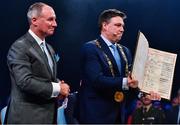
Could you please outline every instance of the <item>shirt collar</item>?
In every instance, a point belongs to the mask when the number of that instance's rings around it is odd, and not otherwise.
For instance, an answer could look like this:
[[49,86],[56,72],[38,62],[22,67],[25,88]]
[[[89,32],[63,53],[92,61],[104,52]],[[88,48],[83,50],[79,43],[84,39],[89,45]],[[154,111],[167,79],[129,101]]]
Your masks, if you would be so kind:
[[114,44],[111,42],[101,34],[100,37],[101,35],[101,37],[105,42],[108,46],[109,47],[113,46],[111,45],[116,45],[116,43]]
[[27,31],[31,34],[29,35],[33,35],[32,36],[38,44],[39,46],[43,43],[44,45],[45,41],[45,40],[46,39],[42,40],[30,29]]
[[146,106],[143,107],[146,108],[146,111],[150,111],[149,110],[152,105],[152,103]]

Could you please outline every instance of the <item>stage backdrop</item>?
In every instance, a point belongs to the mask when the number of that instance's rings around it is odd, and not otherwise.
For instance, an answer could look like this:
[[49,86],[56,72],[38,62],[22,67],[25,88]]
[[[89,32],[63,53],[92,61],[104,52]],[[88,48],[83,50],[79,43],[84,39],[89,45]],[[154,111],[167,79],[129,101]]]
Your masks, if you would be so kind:
[[[58,27],[53,37],[48,38],[49,43],[53,46],[60,57],[60,60],[58,66],[58,78],[63,79],[71,85],[71,90],[75,92],[78,88],[80,79],[80,65],[79,61],[80,55],[80,49],[83,43],[93,39],[96,39],[98,35],[98,28],[97,24],[98,16],[103,9],[115,8],[121,10],[127,14],[127,18],[125,21],[125,30],[124,35],[121,41],[121,44],[128,46],[134,56],[135,47],[137,39],[138,30],[141,30],[145,35],[149,41],[150,47],[158,49],[175,53],[180,54],[180,44],[179,46],[180,38],[179,32],[180,26],[180,6],[179,8],[180,2],[179,0],[152,0],[148,1],[144,0],[44,0],[42,1],[53,6],[56,12],[57,18]],[[6,56],[9,48],[14,41],[22,35],[28,31],[28,25],[26,16],[27,8],[33,3],[38,1],[36,0],[6,0],[1,2],[0,7],[1,17],[0,22],[1,26],[0,31],[0,39],[1,43],[0,48],[0,106],[1,109],[6,104],[10,90],[10,80],[8,71],[6,63]],[[175,93],[179,87],[180,78],[178,77],[180,74],[180,60],[178,56],[176,67],[173,85],[172,98],[175,94]]]

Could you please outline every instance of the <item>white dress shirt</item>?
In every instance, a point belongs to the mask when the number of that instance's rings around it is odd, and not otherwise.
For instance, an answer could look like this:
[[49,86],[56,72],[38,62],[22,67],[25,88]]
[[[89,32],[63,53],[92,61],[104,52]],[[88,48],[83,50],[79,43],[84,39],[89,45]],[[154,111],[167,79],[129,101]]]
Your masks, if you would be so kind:
[[[60,89],[60,84],[59,83],[51,82],[53,89],[51,97],[57,97],[59,95],[60,91],[61,87]],[[33,31],[29,29],[29,31],[28,31],[32,36],[38,44],[39,45],[41,49],[43,49],[40,45],[44,42],[45,42],[45,39],[43,40],[40,39]],[[43,51],[45,50],[41,50]]]
[[[109,48],[112,54],[113,55],[114,55],[114,51],[112,47],[110,47],[114,44],[111,42],[101,34],[101,37],[105,42]],[[123,91],[124,90],[128,90],[129,88],[127,84],[128,83],[127,78],[128,77],[124,77],[122,83],[123,83],[122,86]],[[115,42],[115,44],[116,44],[116,43]]]

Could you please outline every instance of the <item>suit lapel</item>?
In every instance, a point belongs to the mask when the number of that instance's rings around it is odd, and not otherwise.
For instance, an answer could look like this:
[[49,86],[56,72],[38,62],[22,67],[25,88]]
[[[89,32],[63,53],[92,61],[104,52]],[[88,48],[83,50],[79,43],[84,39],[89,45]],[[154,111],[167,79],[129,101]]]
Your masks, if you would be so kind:
[[122,71],[125,71],[125,63],[127,62],[125,62],[121,52],[119,48],[120,47],[116,47],[118,48],[118,52],[120,56],[121,66],[121,75],[124,75],[125,72]]
[[52,59],[53,63],[53,76],[56,76],[57,72],[56,71],[57,67],[55,58],[54,54],[55,56],[55,53],[51,46],[47,43],[47,48]]
[[43,63],[45,64],[48,70],[51,75],[52,76],[53,76],[52,72],[48,63],[47,59],[46,59],[44,54],[40,47],[33,37],[28,33],[27,32],[26,37],[28,40],[28,42],[29,40],[32,47],[31,49],[30,47],[30,50],[34,55],[35,56]]
[[117,75],[117,72],[119,75],[119,71],[115,60],[114,57],[111,52],[109,48],[102,38],[100,37],[99,36],[98,41],[99,41],[103,51],[105,52],[110,59],[113,65],[114,70],[116,75]]

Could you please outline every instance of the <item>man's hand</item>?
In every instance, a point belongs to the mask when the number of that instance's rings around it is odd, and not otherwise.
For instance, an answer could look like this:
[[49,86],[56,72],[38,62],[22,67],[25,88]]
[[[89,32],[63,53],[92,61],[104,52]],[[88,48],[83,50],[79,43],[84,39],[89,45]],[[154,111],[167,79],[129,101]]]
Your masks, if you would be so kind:
[[160,102],[161,98],[160,94],[153,92],[155,91],[150,91],[148,97],[150,100],[159,100]]
[[68,96],[70,91],[70,89],[69,85],[62,80],[60,83],[60,89],[61,87],[60,93],[58,97],[60,98],[64,98]]
[[137,88],[138,86],[138,81],[134,79],[131,75],[128,75],[128,86],[132,88]]

